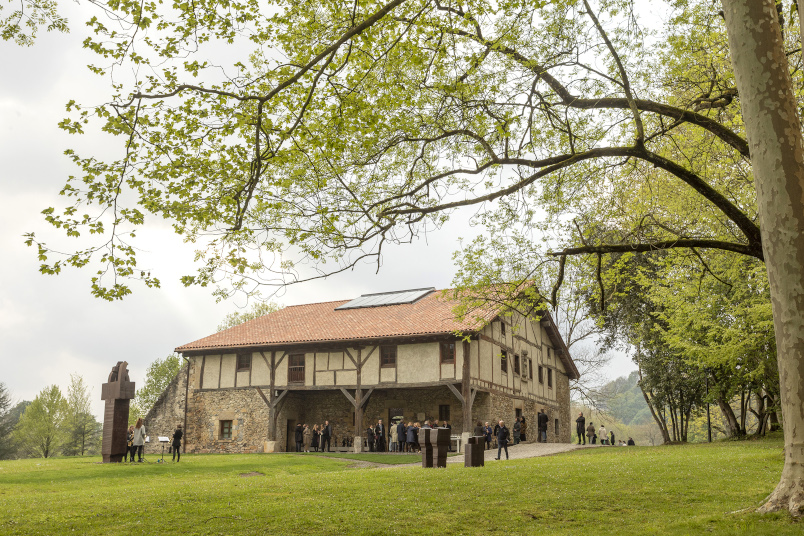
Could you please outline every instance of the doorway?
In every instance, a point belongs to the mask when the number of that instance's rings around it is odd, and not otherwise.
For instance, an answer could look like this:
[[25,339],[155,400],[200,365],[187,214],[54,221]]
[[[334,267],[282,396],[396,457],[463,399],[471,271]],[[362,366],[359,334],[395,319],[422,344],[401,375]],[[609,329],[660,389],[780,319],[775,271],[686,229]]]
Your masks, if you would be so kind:
[[296,420],[287,420],[286,431],[286,452],[295,452],[296,445],[295,442],[295,434]]

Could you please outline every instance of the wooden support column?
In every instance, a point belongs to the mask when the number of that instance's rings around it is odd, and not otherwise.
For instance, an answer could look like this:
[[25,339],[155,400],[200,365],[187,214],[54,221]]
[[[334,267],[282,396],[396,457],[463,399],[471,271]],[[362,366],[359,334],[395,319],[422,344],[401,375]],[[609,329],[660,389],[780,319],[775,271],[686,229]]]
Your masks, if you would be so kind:
[[361,433],[363,414],[361,379],[362,365],[363,365],[361,353],[363,348],[357,347],[356,366],[356,387],[354,400],[355,410],[354,437],[362,437]]
[[472,405],[474,398],[470,386],[470,363],[469,359],[470,349],[470,343],[464,339],[463,344],[462,386],[463,430],[464,433],[473,431],[472,420]]
[[269,364],[264,352],[259,352],[269,367],[270,375],[270,388],[268,397],[266,397],[261,389],[257,387],[257,391],[269,407],[269,427],[267,437],[267,441],[277,441],[277,423],[280,404],[289,390],[286,389],[277,396],[276,381],[276,369],[283,360],[286,354],[284,354],[277,363],[276,356],[276,352],[272,350]]

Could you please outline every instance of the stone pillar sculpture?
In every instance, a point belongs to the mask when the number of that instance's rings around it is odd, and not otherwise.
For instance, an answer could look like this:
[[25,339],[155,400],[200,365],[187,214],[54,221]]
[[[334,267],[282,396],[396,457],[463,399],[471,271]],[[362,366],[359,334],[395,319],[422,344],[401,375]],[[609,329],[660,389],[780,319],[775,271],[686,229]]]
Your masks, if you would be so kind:
[[485,438],[482,436],[470,436],[468,439],[464,447],[465,461],[465,467],[477,467],[484,466],[485,444]]
[[102,442],[102,451],[103,463],[121,462],[126,453],[126,439],[128,423],[130,401],[135,395],[135,383],[128,380],[127,362],[121,360],[113,367],[106,383],[102,384],[101,399],[106,401],[104,416]]
[[422,467],[446,467],[447,454],[450,446],[450,430],[446,428],[438,428],[436,429],[421,429],[419,432],[419,443],[422,455]]

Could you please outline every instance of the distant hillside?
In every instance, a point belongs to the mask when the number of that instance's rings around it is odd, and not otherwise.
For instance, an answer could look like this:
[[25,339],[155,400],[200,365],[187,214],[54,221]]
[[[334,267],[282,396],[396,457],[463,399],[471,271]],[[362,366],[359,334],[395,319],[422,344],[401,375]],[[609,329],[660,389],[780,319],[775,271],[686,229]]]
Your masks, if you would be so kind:
[[647,424],[653,422],[652,416],[641,391],[637,383],[639,378],[638,372],[634,371],[627,377],[623,376],[604,385],[596,402],[597,406],[620,422],[628,426]]

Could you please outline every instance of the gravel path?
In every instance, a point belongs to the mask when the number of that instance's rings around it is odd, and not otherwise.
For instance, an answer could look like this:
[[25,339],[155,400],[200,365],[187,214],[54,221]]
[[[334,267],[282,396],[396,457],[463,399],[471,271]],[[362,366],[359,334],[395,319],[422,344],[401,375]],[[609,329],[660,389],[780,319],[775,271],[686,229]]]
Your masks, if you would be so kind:
[[[568,452],[578,449],[591,448],[598,448],[599,445],[584,445],[557,443],[535,443],[521,443],[517,445],[508,447],[509,459],[520,459],[546,456]],[[485,450],[485,462],[494,462],[497,454],[497,449]],[[448,458],[447,463],[464,463],[464,456],[456,456]],[[503,462],[505,459],[505,449],[501,454]]]

